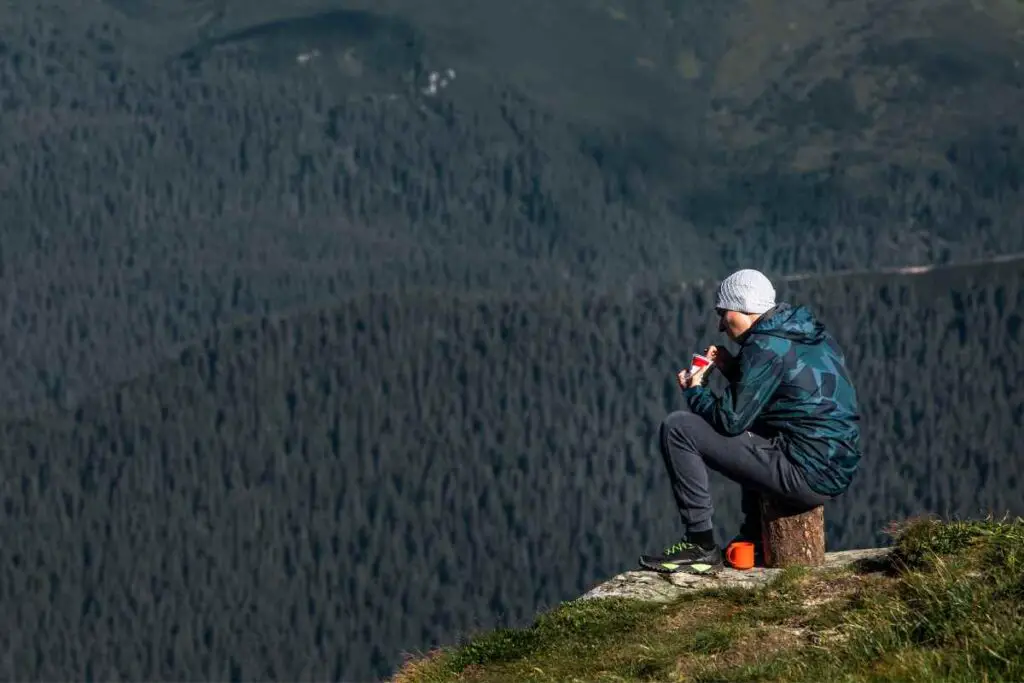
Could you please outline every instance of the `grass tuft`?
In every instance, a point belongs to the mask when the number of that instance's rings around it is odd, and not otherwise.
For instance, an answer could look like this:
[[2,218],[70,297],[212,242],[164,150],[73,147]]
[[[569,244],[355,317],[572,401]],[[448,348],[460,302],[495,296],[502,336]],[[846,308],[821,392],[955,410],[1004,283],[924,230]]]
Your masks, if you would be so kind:
[[454,672],[459,672],[472,665],[481,665],[511,661],[528,657],[536,653],[542,644],[542,639],[536,629],[522,629],[502,628],[483,634],[469,642],[449,657],[448,668]]

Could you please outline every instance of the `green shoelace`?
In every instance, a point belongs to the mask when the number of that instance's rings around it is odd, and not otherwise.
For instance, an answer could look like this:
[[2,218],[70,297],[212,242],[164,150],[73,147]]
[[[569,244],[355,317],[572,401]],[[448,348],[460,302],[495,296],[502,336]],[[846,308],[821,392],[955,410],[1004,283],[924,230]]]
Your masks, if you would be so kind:
[[696,547],[694,544],[683,541],[680,541],[668,547],[664,551],[664,555],[668,556],[686,550],[692,549]]

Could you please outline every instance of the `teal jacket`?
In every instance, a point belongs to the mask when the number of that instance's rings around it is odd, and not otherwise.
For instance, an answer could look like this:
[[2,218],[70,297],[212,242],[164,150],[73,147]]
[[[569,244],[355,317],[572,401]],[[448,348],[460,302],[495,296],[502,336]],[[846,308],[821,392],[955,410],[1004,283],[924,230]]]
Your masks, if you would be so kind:
[[804,473],[808,484],[821,495],[834,496],[845,492],[851,483],[860,462],[859,414],[857,395],[845,365],[845,357],[835,340],[806,307],[781,303],[761,317],[739,342],[741,347],[732,366],[723,371],[730,384],[722,396],[716,396],[707,387],[697,386],[683,391],[691,411],[707,420],[718,432],[728,435],[738,435],[748,431],[771,438]]

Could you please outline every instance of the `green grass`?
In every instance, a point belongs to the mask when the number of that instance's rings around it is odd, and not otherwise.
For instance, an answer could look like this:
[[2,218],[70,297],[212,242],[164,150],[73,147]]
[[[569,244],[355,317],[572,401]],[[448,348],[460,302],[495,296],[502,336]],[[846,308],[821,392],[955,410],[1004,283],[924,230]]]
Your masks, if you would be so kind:
[[825,571],[787,570],[763,588],[714,590],[686,596],[666,605],[619,598],[568,602],[543,615],[525,629],[505,629],[479,634],[462,644],[409,659],[393,680],[404,683],[531,681],[814,681],[845,682],[1022,681],[1024,672],[1024,520],[942,521],[925,517],[891,527],[895,545],[884,572],[849,568]]

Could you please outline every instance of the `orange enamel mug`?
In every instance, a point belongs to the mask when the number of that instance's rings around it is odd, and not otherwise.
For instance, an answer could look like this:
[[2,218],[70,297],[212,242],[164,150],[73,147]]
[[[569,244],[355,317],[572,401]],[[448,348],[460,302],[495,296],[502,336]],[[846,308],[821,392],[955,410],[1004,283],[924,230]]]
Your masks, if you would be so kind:
[[730,543],[726,550],[726,559],[731,566],[737,569],[744,570],[754,567],[755,548],[753,542],[741,541]]

